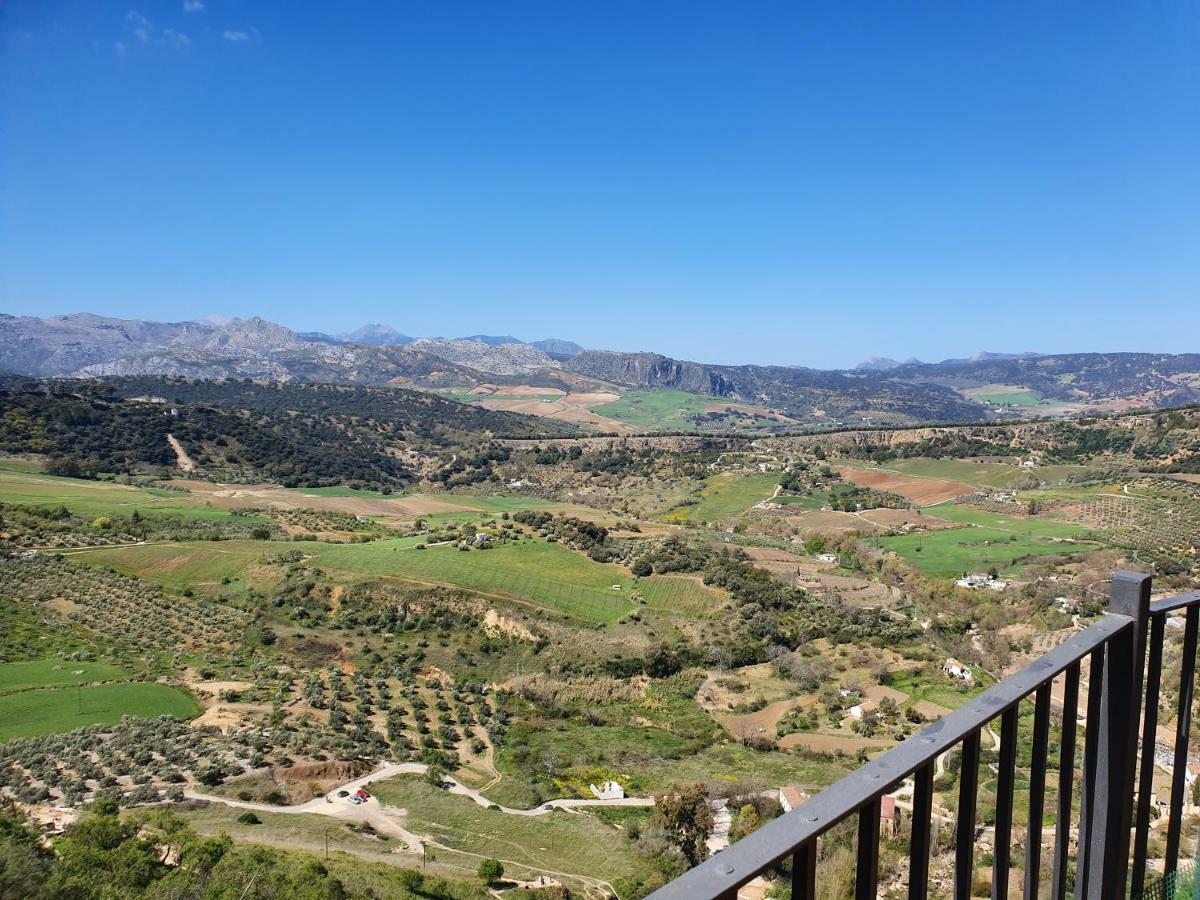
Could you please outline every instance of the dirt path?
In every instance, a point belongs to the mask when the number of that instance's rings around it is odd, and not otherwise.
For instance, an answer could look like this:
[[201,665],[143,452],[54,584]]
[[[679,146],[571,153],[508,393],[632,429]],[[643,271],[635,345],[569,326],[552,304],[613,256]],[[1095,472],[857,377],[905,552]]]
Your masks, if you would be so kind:
[[174,451],[176,456],[178,467],[185,472],[192,472],[196,467],[194,462],[187,453],[177,438],[172,434],[168,433],[166,436],[168,442]]
[[[217,796],[186,788],[184,794],[189,799],[220,803],[230,807],[270,813],[324,815],[342,821],[368,824],[380,832],[390,834],[403,840],[412,853],[422,853],[426,847],[484,860],[483,855],[450,847],[407,830],[396,821],[396,816],[403,814],[383,805],[375,798],[357,805],[337,796],[341,790],[352,794],[374,782],[404,774],[424,774],[429,767],[421,763],[400,763],[387,765],[333,789],[321,797],[296,806],[278,806]],[[570,811],[599,806],[653,806],[653,798],[625,798],[621,800],[594,800],[566,798],[550,801],[531,810],[520,810],[499,806],[472,789],[451,778],[447,778],[448,792],[470,798],[483,808],[496,808],[510,815],[535,816],[550,814],[555,808]],[[514,860],[501,859],[502,863],[528,871],[577,881],[602,894],[618,896],[610,882],[594,877],[540,868]]]

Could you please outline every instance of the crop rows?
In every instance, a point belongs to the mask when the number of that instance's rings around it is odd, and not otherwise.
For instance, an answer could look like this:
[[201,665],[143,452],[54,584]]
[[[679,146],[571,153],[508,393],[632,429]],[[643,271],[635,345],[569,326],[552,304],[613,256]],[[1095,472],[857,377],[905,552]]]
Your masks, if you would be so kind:
[[33,556],[0,559],[0,598],[28,606],[48,603],[72,620],[97,633],[118,641],[135,641],[139,645],[161,650],[177,650],[183,647],[199,649],[226,646],[237,642],[245,626],[245,615],[241,611],[204,599],[168,596],[160,587],[104,569],[76,564],[57,556],[38,553]]

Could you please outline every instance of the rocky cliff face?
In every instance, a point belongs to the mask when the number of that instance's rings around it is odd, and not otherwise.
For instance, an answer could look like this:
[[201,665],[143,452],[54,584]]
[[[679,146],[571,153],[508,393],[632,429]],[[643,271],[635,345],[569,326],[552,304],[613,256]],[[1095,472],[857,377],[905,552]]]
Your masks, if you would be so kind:
[[715,368],[700,364],[676,360],[654,353],[623,353],[599,350],[583,350],[565,364],[565,368],[575,373],[630,387],[667,388],[717,396],[730,396],[734,391],[733,386]]

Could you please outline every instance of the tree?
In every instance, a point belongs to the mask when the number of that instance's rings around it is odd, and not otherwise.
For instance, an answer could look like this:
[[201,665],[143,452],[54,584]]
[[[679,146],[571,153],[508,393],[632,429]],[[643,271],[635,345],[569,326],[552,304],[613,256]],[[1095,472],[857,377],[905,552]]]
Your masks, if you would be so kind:
[[707,856],[706,841],[714,826],[714,821],[708,799],[708,790],[703,784],[696,784],[657,798],[651,820],[651,825],[664,831],[672,843],[677,846],[691,865],[696,865]]
[[492,885],[501,880],[504,874],[504,868],[502,863],[498,859],[490,858],[482,861],[478,868],[478,877],[487,885]]
[[748,835],[757,829],[761,823],[757,808],[750,802],[740,807],[732,833],[733,840],[738,840]]

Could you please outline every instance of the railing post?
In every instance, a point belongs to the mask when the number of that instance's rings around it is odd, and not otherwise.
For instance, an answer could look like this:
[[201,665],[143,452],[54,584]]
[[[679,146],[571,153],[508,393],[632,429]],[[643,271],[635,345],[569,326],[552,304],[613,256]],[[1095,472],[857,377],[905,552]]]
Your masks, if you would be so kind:
[[1123,571],[1115,574],[1111,584],[1110,612],[1132,618],[1134,624],[1109,639],[1105,655],[1098,722],[1087,722],[1089,732],[1096,727],[1097,748],[1093,795],[1090,799],[1091,820],[1087,835],[1086,866],[1086,900],[1107,900],[1125,896],[1128,873],[1137,743],[1151,582],[1150,575]]

